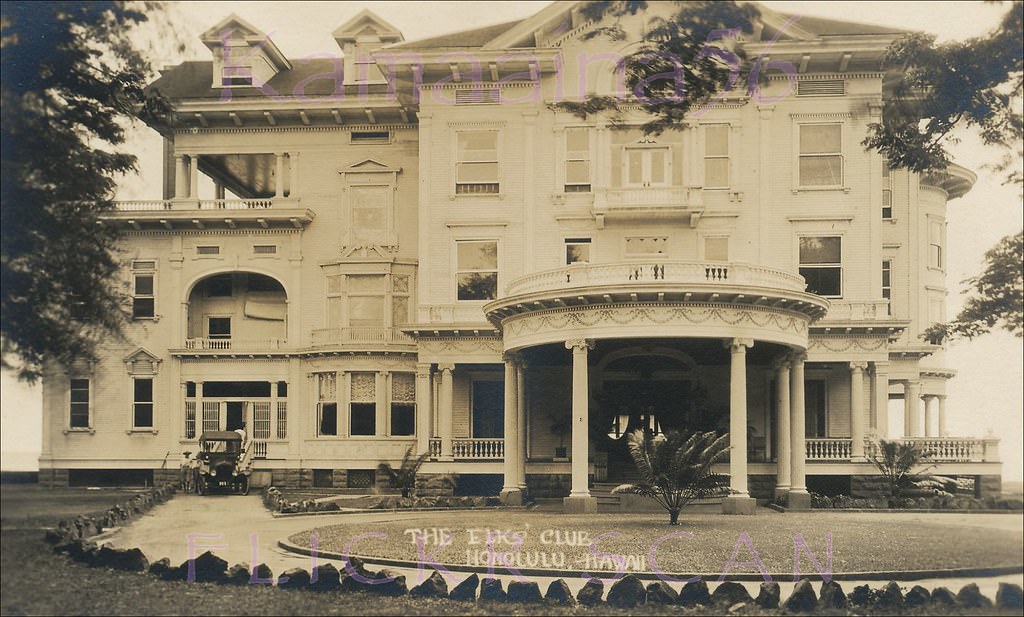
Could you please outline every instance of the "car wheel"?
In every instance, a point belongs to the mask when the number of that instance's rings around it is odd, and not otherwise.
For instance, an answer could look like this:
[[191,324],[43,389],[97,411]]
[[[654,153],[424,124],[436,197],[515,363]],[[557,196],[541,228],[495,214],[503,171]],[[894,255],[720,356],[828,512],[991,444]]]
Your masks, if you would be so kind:
[[241,476],[240,479],[239,490],[238,492],[242,495],[248,495],[250,487],[249,484],[249,476]]

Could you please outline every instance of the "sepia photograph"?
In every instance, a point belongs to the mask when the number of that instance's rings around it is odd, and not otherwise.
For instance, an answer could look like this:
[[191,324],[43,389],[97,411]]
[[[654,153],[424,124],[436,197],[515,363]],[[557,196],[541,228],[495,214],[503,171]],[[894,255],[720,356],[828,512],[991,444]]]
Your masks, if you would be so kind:
[[0,379],[0,615],[1023,615],[1024,571],[1024,2],[591,1],[46,1],[0,2]]

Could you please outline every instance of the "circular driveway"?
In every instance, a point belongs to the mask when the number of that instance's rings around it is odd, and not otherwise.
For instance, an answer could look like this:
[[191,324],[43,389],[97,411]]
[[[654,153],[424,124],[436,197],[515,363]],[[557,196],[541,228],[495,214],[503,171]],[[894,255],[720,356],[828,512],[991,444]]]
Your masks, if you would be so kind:
[[[510,518],[486,512],[375,512],[301,516],[274,517],[263,505],[260,496],[215,495],[207,496],[179,495],[128,525],[110,539],[110,543],[119,547],[140,547],[151,561],[167,556],[174,566],[209,549],[233,565],[267,563],[276,575],[289,568],[300,567],[311,569],[316,563],[331,562],[341,570],[345,563],[338,559],[315,558],[286,551],[277,543],[307,530],[343,525],[349,534],[377,533],[404,528],[423,528],[443,522],[451,527],[456,520],[492,518],[495,522]],[[873,523],[886,528],[894,524],[924,527],[951,535],[979,529],[1005,536],[1007,544],[1019,552],[1024,531],[1024,518],[1021,514],[865,513],[816,512],[797,516],[813,522],[819,536],[827,530],[855,524]],[[763,524],[772,524],[797,517],[760,509],[757,518],[731,517],[726,522],[720,514],[695,514],[694,519],[707,526],[732,526],[734,521],[748,521],[754,541],[758,542],[755,530]],[[915,582],[929,587],[946,586],[954,590],[969,582],[978,582],[984,593],[994,594],[999,581],[1024,584],[1024,573],[980,579],[927,579]],[[518,511],[514,515],[525,519],[536,518],[536,525],[557,528],[566,515],[544,511]],[[393,568],[405,574],[410,588],[429,574],[429,568]],[[574,593],[585,583],[584,578],[566,573],[565,579]],[[446,574],[450,587],[462,580],[467,573],[454,572]],[[529,576],[543,587],[557,576]],[[657,529],[666,533],[687,530],[685,516],[682,527]],[[786,595],[792,586],[791,577],[779,581]],[[759,581],[743,582],[751,592],[756,593]],[[750,561],[750,553],[741,550],[736,561]],[[842,585],[848,590],[861,582],[843,580]],[[751,566],[739,566],[736,571],[757,571]],[[615,516],[606,520],[613,531]],[[513,576],[498,575],[508,583]],[[813,571],[810,562],[805,560],[807,570]],[[607,583],[614,582],[609,572]]]

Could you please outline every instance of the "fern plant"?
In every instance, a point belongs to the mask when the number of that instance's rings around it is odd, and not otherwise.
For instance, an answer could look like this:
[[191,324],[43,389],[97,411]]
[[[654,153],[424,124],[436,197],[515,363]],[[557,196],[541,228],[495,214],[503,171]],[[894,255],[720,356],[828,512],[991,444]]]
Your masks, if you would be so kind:
[[663,437],[655,437],[640,428],[626,435],[628,447],[640,477],[638,482],[618,486],[611,492],[642,495],[653,499],[669,512],[669,525],[678,525],[680,510],[693,500],[722,494],[728,488],[728,477],[714,472],[712,466],[726,459],[729,449],[729,434],[718,435],[714,432],[694,432],[686,435],[672,430]]
[[896,441],[880,440],[875,447],[870,450],[867,458],[875,466],[886,481],[890,500],[890,507],[894,507],[894,501],[902,497],[903,491],[929,478],[928,472],[935,467],[929,464],[931,454],[919,448],[915,444]]
[[389,462],[381,462],[378,466],[378,470],[387,475],[392,488],[400,489],[403,498],[409,498],[415,489],[418,472],[422,465],[429,457],[429,453],[415,454],[414,446],[410,446],[405,453],[400,466],[396,470]]

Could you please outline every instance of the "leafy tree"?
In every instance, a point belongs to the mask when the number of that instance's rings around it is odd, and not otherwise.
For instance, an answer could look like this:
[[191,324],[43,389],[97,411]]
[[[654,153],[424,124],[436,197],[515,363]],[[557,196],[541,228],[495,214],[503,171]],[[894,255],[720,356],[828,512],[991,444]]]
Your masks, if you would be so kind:
[[928,478],[928,473],[934,466],[928,464],[931,454],[918,448],[916,444],[897,441],[880,440],[875,447],[868,454],[867,458],[878,470],[887,483],[890,502],[890,507],[894,507],[894,501],[902,496],[903,491],[914,486]]
[[673,430],[662,437],[655,437],[645,430],[637,429],[627,436],[629,450],[640,477],[639,482],[617,486],[612,492],[642,495],[653,499],[669,512],[671,525],[677,525],[680,510],[695,499],[721,494],[728,486],[728,477],[712,472],[712,465],[724,461],[729,451],[729,437],[727,433],[720,436],[713,432],[696,432],[686,435]]
[[383,462],[378,465],[378,470],[388,476],[392,487],[400,489],[403,498],[409,498],[415,489],[417,476],[420,468],[429,457],[429,453],[415,454],[414,446],[409,446],[398,469],[393,468],[390,463]]
[[964,307],[952,322],[934,324],[925,331],[924,337],[937,344],[948,338],[965,338],[970,339],[1000,327],[1020,337],[1024,336],[1024,255],[1024,232],[1019,232],[1015,235],[1005,237],[985,255],[986,266],[983,274],[965,280],[973,290]]
[[70,362],[95,359],[98,341],[118,334],[126,313],[125,291],[118,281],[117,230],[99,223],[99,217],[113,208],[112,199],[117,177],[135,170],[135,156],[114,150],[126,140],[124,117],[158,118],[168,110],[161,97],[148,95],[143,88],[153,73],[144,55],[133,42],[132,31],[165,8],[160,3],[96,2],[18,2],[4,2],[0,8],[0,63],[3,75],[0,110],[2,181],[0,196],[0,296],[0,352],[4,368],[14,368],[22,380],[34,381],[40,376],[44,361]]

